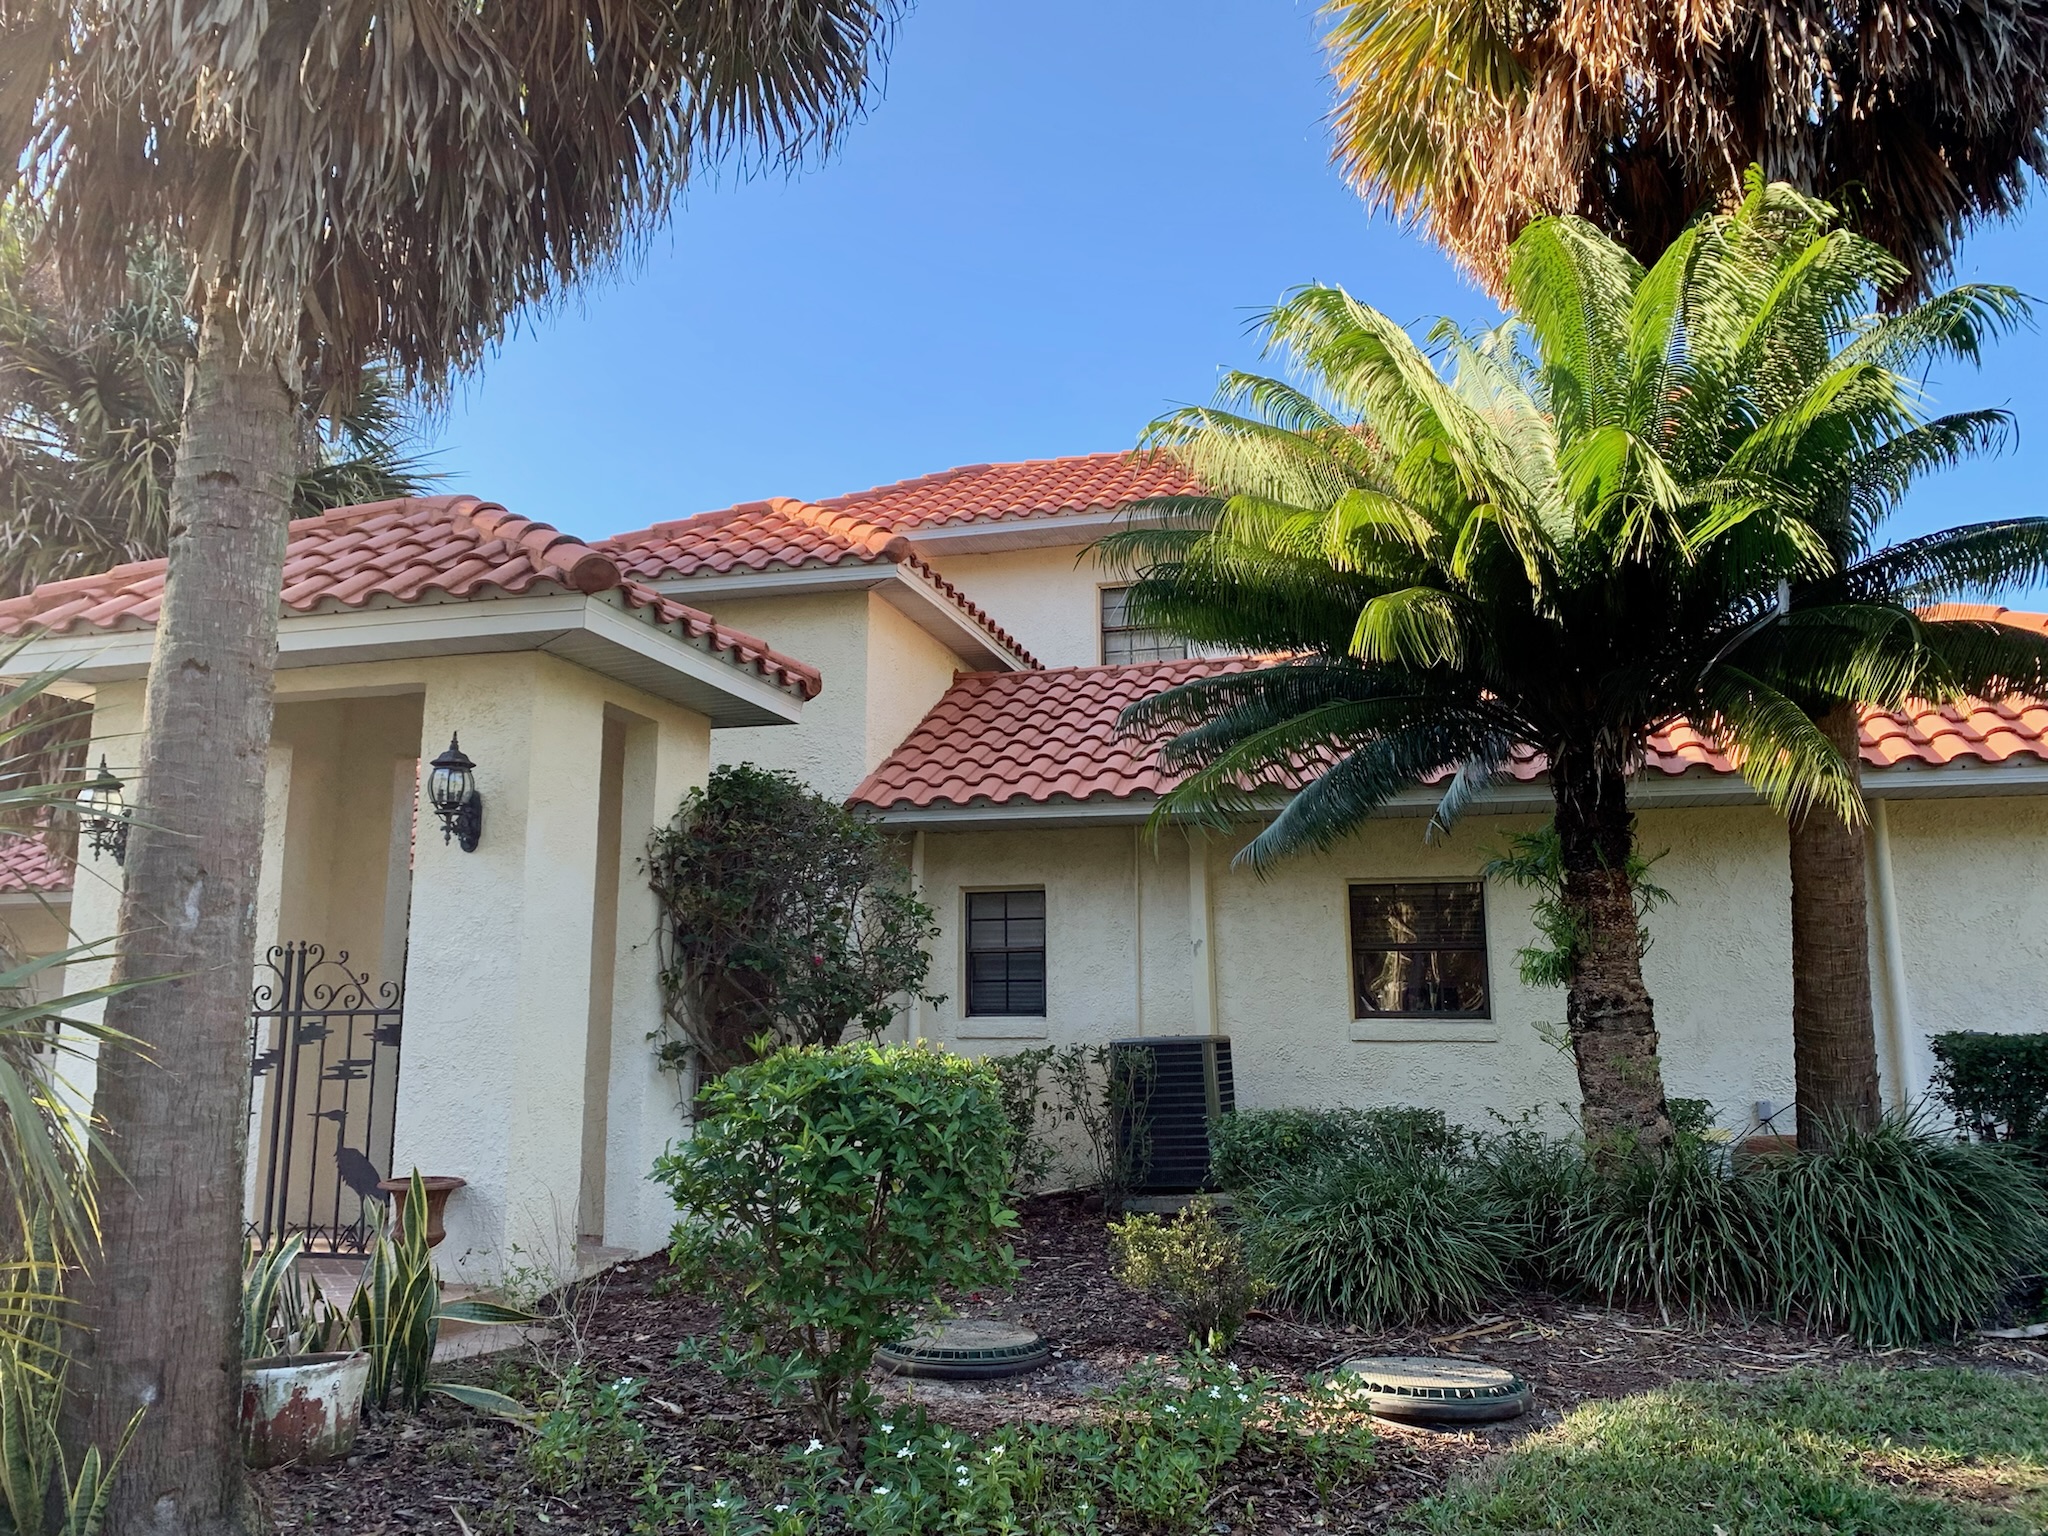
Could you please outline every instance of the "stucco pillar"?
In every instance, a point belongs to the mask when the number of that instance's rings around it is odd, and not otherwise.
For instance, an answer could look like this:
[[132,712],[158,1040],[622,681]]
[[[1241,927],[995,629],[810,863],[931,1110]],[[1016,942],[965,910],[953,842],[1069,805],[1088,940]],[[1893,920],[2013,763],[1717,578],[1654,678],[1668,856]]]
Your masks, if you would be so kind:
[[659,1067],[650,1035],[660,1027],[662,1014],[656,934],[660,911],[642,866],[650,831],[672,817],[685,792],[704,784],[709,771],[710,731],[700,719],[631,722],[627,728],[621,794],[621,841],[606,1160],[605,1239],[607,1246],[645,1254],[666,1246],[676,1213],[666,1191],[649,1179],[655,1158],[688,1131],[678,1076]]
[[473,854],[445,841],[430,809],[421,808],[407,951],[405,1016],[395,1134],[394,1172],[460,1176],[469,1182],[449,1205],[448,1238],[436,1252],[444,1275],[472,1283],[490,1283],[513,1271],[557,1281],[573,1277],[582,1158],[583,1102],[603,719],[603,697],[583,671],[544,655],[449,657],[429,674],[422,734],[422,757],[431,761],[458,731],[484,801],[481,844]]

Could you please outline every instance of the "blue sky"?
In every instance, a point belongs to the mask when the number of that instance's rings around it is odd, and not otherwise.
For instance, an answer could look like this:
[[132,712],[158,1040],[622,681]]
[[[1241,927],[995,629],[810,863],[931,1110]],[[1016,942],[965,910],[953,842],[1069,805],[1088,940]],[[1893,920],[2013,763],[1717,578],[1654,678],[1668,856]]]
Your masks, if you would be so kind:
[[[927,0],[903,22],[883,92],[831,161],[796,177],[700,185],[641,263],[513,338],[459,397],[439,433],[439,462],[451,483],[588,537],[772,494],[820,497],[961,464],[1125,448],[1162,409],[1208,398],[1221,368],[1256,361],[1246,319],[1299,282],[1335,281],[1400,319],[1485,319],[1493,307],[1422,237],[1369,214],[1329,167],[1324,81],[1312,5],[1236,0]],[[2042,507],[2048,472],[2048,369],[2038,334],[2006,341],[1985,369],[1929,381],[1939,406],[2008,405],[2021,419],[2018,450],[1923,486],[1896,522],[1899,533]],[[2038,195],[2023,219],[1973,237],[1956,274],[2048,294],[2048,223]]]

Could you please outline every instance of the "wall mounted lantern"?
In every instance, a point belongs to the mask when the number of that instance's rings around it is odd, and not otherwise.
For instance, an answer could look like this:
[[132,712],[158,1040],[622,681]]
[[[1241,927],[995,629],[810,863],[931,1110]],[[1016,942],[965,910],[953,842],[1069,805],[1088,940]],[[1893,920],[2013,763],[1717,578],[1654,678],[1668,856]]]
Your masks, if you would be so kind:
[[129,827],[122,780],[112,774],[104,755],[97,776],[81,787],[76,801],[90,851],[95,859],[109,853],[118,865],[124,862]]
[[458,736],[451,735],[450,747],[432,762],[428,785],[429,800],[443,827],[445,843],[452,839],[466,852],[474,852],[479,845],[482,820],[482,798],[475,784],[473,761],[460,749]]

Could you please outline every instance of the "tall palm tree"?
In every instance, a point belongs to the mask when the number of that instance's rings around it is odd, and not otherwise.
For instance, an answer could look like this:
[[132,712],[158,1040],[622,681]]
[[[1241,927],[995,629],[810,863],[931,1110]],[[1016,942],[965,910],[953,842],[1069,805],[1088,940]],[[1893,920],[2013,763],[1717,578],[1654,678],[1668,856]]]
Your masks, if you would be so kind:
[[129,1176],[105,1185],[105,1256],[82,1303],[87,1342],[73,1443],[110,1443],[140,1401],[152,1403],[114,1496],[110,1528],[176,1535],[244,1528],[249,1514],[234,1434],[245,1034],[280,585],[301,398],[322,379],[345,385],[374,357],[430,393],[480,358],[515,315],[618,261],[664,214],[696,165],[731,153],[790,164],[827,142],[861,105],[895,0],[276,0],[264,6],[225,0],[0,0],[0,153],[21,170],[69,286],[92,298],[114,292],[138,243],[161,238],[193,265],[199,332],[170,498],[172,541],[147,695],[115,977],[178,974],[140,1001],[110,1004],[108,1021],[139,1037],[176,1077],[124,1052],[100,1075],[96,1103]]
[[1541,756],[1549,772],[1572,937],[1567,1008],[1588,1136],[1668,1137],[1653,1011],[1641,974],[1627,785],[1652,730],[1683,716],[1724,744],[1773,803],[1861,814],[1850,768],[1787,690],[1822,678],[1871,687],[1864,641],[1803,621],[1769,670],[1736,659],[1781,606],[1781,584],[1822,584],[1834,573],[1826,540],[1805,516],[1829,491],[1901,475],[1976,428],[1970,420],[1923,423],[1901,364],[1991,302],[1936,302],[1889,320],[1860,319],[1854,300],[1892,268],[1872,243],[1818,226],[1815,206],[1784,187],[1756,184],[1737,211],[1697,222],[1647,271],[1621,246],[1576,218],[1538,220],[1514,244],[1506,274],[1514,321],[1486,336],[1439,326],[1434,358],[1389,319],[1334,288],[1305,288],[1267,317],[1269,343],[1290,356],[1303,382],[1233,375],[1218,406],[1168,416],[1149,435],[1215,494],[1168,506],[1166,526],[1117,534],[1108,552],[1142,573],[1132,597],[1145,619],[1211,644],[1291,655],[1283,664],[1183,684],[1129,711],[1130,727],[1175,729],[1165,761],[1186,776],[1160,810],[1235,824],[1285,802],[1242,854],[1253,866],[1343,838],[1392,795],[1419,780],[1443,780],[1437,823],[1448,824],[1518,756]]
[[2016,211],[2034,173],[2048,172],[2048,0],[1909,0],[1842,6],[1795,3],[1673,5],[1575,0],[1509,7],[1486,0],[1326,0],[1328,54],[1337,91],[1337,157],[1350,179],[1375,202],[1426,220],[1435,238],[1483,280],[1498,282],[1512,238],[1532,217],[1565,212],[1587,217],[1649,262],[1697,211],[1737,200],[1746,166],[1845,206],[1855,228],[1901,258],[1905,286],[1918,287],[1946,268],[1957,240],[1975,219]]

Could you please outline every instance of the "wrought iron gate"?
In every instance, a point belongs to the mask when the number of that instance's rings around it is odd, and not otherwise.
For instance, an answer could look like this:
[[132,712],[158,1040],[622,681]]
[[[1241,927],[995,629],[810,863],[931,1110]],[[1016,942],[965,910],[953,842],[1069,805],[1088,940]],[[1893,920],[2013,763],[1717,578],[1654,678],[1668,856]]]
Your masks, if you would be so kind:
[[330,958],[321,944],[300,941],[271,947],[260,966],[251,1002],[252,1091],[248,1230],[265,1246],[292,1232],[303,1232],[312,1250],[361,1251],[367,1242],[369,1205],[383,1198],[376,1186],[391,1167],[402,1012],[402,986],[351,971],[346,950]]

